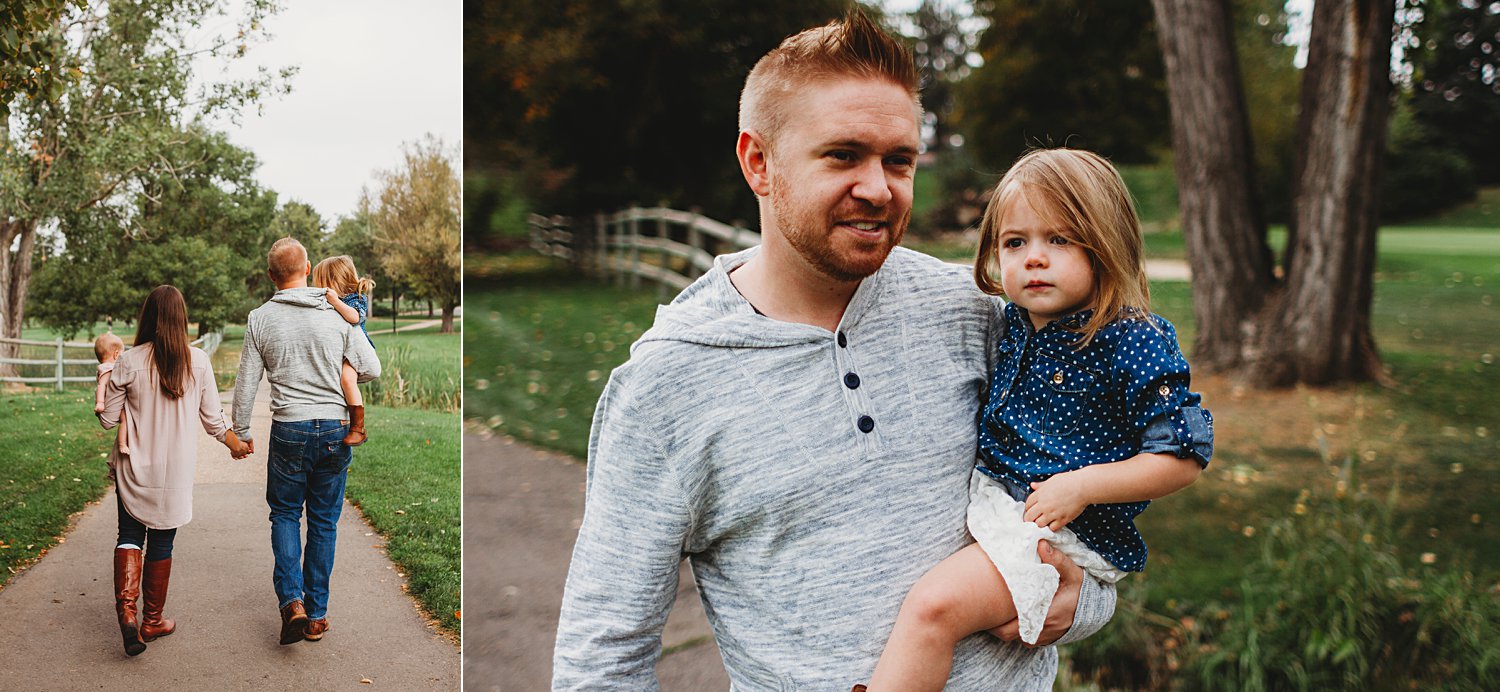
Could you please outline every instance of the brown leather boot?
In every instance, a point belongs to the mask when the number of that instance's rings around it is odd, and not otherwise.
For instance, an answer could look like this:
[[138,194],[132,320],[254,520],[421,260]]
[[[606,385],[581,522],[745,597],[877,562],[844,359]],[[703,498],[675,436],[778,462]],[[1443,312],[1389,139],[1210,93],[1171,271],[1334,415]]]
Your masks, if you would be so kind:
[[116,548],[114,555],[114,581],[116,596],[116,610],[125,651],[130,656],[137,656],[147,648],[140,637],[139,624],[136,601],[139,596],[142,578],[142,553],[141,549],[123,548]]
[[279,644],[284,645],[295,643],[304,639],[304,630],[308,622],[308,617],[305,611],[303,604],[300,600],[294,600],[281,609],[282,623]]
[[171,570],[171,557],[161,560],[144,562],[142,615],[140,627],[140,638],[147,642],[171,634],[175,631],[175,621],[161,617],[167,594]]
[[349,424],[349,431],[343,441],[346,446],[357,446],[364,443],[367,439],[365,428],[365,406],[348,406],[350,415]]

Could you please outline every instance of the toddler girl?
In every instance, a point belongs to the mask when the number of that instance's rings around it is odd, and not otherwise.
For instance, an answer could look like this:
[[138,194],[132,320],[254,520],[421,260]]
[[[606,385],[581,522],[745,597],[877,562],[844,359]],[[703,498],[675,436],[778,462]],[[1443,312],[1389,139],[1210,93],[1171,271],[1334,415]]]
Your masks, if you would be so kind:
[[[373,346],[365,326],[369,305],[366,295],[373,290],[375,282],[367,277],[359,277],[351,257],[342,255],[321,260],[313,269],[311,278],[314,286],[327,289],[327,301],[349,324],[357,324]],[[346,361],[342,365],[340,383],[349,411],[349,431],[343,441],[345,445],[354,446],[362,444],[367,440],[364,422],[365,416],[362,395],[358,387],[356,370]]]
[[960,639],[1016,621],[1021,639],[1035,645],[1060,580],[1056,569],[1038,560],[1037,540],[1047,540],[1096,579],[1112,583],[1145,566],[1146,548],[1132,521],[1149,503],[1193,482],[1212,454],[1212,419],[1189,387],[1189,370],[1169,321],[1150,313],[1139,222],[1128,192],[1116,170],[1100,156],[1080,150],[1050,149],[1026,153],[999,182],[983,218],[974,278],[982,290],[1009,299],[987,400],[981,411],[978,463],[970,485],[969,530],[977,541],[940,563],[920,579],[907,596],[869,687],[873,690],[940,690],[948,678],[954,646]]

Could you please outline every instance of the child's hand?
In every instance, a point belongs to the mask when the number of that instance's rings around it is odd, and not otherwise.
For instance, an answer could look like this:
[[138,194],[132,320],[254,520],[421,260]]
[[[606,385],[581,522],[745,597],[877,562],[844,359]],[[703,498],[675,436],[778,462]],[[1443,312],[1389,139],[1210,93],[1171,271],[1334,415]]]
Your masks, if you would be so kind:
[[1023,516],[1025,520],[1055,531],[1060,530],[1079,515],[1089,503],[1083,478],[1079,474],[1072,472],[1065,472],[1053,476],[1045,481],[1030,484],[1033,491],[1027,499]]
[[325,296],[327,301],[332,304],[340,300],[340,296],[331,288],[327,288],[325,291]]

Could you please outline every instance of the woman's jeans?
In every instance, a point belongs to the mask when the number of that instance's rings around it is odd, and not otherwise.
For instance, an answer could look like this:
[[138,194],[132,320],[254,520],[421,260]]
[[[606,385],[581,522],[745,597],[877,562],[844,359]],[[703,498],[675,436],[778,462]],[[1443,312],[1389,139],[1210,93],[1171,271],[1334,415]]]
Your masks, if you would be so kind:
[[[352,459],[351,449],[342,442],[348,426],[336,419],[272,423],[266,496],[270,511],[272,545],[275,563],[273,581],[280,608],[301,599],[309,619],[326,617],[329,594],[329,579],[334,561],[337,523],[341,515],[347,471]],[[306,509],[307,523],[305,549],[301,535],[301,521],[304,505]]]
[[118,537],[116,545],[134,545],[143,547],[145,561],[155,561],[171,558],[176,529],[149,529],[128,513],[117,491],[118,527]]

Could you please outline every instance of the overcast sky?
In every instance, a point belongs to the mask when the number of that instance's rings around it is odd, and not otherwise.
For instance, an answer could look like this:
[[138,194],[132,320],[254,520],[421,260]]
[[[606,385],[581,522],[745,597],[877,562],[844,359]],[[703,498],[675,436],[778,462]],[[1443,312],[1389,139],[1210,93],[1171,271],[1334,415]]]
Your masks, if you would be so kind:
[[224,121],[217,124],[237,144],[254,152],[261,163],[258,175],[261,184],[277,192],[281,203],[293,199],[309,203],[328,221],[354,212],[363,186],[373,182],[376,171],[398,165],[401,145],[432,132],[456,152],[462,137],[462,6],[458,0],[419,2],[388,0],[292,0],[266,23],[273,39],[251,47],[244,62],[276,68],[292,64],[301,67],[292,82],[292,94],[265,99],[262,114],[244,113],[238,126]]

